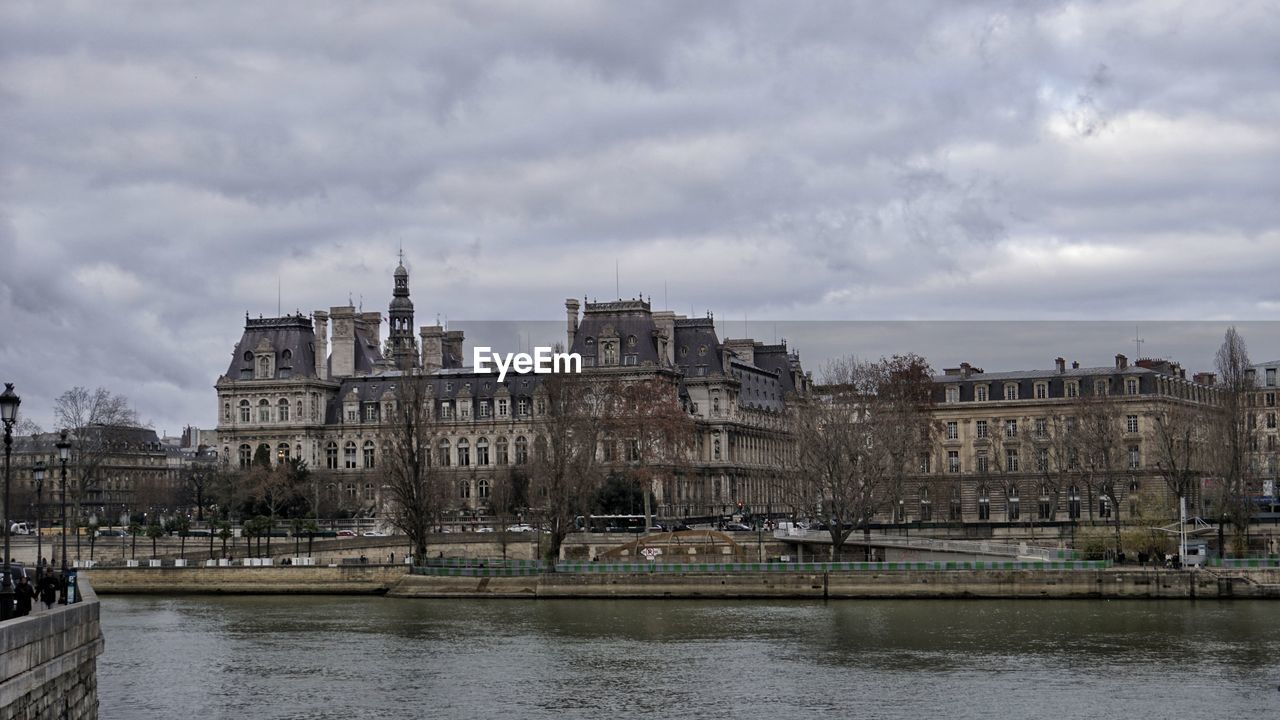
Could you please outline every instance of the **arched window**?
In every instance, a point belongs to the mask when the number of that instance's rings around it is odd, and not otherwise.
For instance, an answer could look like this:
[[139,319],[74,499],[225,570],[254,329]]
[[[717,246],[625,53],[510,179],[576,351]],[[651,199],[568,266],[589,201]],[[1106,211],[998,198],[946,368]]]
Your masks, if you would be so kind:
[[459,497],[462,499],[469,499],[471,495],[471,486],[469,480],[463,480],[459,482]]
[[470,466],[470,450],[469,441],[465,438],[460,438],[457,444],[457,458],[459,467],[466,467]]
[[518,436],[515,441],[515,464],[520,465],[528,464],[528,440],[523,436]]
[[375,466],[375,443],[371,440],[366,440],[363,446],[363,467],[366,469],[373,469]]
[[280,398],[277,404],[277,419],[281,422],[288,422],[290,415],[290,404],[288,400],[284,398]]
[[979,520],[985,521],[990,520],[990,498],[989,491],[986,485],[980,485],[977,490],[978,498],[978,512]]
[[347,483],[344,488],[346,497],[348,501],[354,501],[356,498],[356,485],[353,483]]
[[239,402],[239,418],[241,422],[248,423],[251,419],[251,406],[249,400],[244,399]]
[[478,482],[478,497],[482,499],[489,499],[491,488],[490,483],[487,479],[483,479]]
[[438,446],[438,465],[441,467],[449,467],[451,464],[451,446],[449,440],[445,439],[440,439]]
[[325,452],[326,458],[326,469],[338,469],[338,447],[336,441],[329,441],[326,446]]
[[271,416],[271,410],[269,400],[265,399],[260,400],[258,407],[258,422],[264,423],[270,422]]
[[476,441],[476,466],[487,466],[490,464],[489,449],[489,442],[487,438],[481,437]]
[[249,467],[252,461],[252,449],[250,445],[246,444],[241,444],[238,449],[239,455],[239,467],[243,469]]
[[922,486],[919,491],[920,505],[920,520],[923,522],[928,522],[932,520],[932,509],[930,493],[928,486]]
[[356,451],[356,443],[353,441],[347,441],[344,446],[344,465],[346,469],[355,469],[357,466]]
[[292,357],[292,353],[290,349],[284,349],[281,354],[282,360],[286,362],[290,361]]
[[288,443],[280,443],[277,447],[277,464],[285,464],[290,460],[291,450]]
[[1047,484],[1040,485],[1040,493],[1038,501],[1038,518],[1042,520],[1048,520],[1052,518],[1053,510],[1050,489]]
[[502,466],[507,465],[509,461],[508,457],[508,440],[504,437],[499,437],[496,442],[495,447],[495,464]]

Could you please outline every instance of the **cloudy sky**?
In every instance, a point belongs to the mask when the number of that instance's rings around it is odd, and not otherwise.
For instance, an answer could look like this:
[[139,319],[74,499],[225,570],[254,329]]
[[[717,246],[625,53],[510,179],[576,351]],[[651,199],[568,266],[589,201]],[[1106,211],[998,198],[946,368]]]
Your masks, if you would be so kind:
[[[558,320],[565,296],[614,297],[616,262],[622,296],[645,295],[680,312],[706,312],[768,340],[777,324],[803,320],[1036,320],[1034,342],[1019,341],[1028,325],[983,323],[905,337],[873,333],[807,352],[811,366],[829,352],[925,351],[938,368],[967,360],[995,369],[1050,366],[1055,354],[1098,365],[1133,349],[1133,323],[1147,320],[1145,349],[1205,369],[1226,321],[1268,321],[1280,315],[1280,7],[1273,2],[752,2],[58,3],[11,0],[0,5],[0,378],[17,384],[26,415],[49,427],[53,397],[75,384],[125,393],[159,431],[215,423],[214,380],[224,371],[246,315],[292,312],[354,302],[386,311],[398,248],[404,248],[419,320]],[[1280,333],[1261,323],[1245,334],[1256,361],[1280,358]],[[1101,335],[1054,329],[1067,320],[1121,320]],[[1197,334],[1156,320],[1209,320]]]

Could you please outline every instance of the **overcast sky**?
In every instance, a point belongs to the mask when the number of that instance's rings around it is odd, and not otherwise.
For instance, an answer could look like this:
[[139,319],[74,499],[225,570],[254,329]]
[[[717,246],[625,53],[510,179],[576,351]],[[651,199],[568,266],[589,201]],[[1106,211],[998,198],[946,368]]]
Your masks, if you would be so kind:
[[[1145,349],[1205,370],[1226,322],[1280,317],[1280,6],[1273,2],[765,2],[221,3],[0,3],[0,379],[16,383],[24,414],[49,427],[53,397],[75,384],[125,393],[157,431],[215,424],[215,383],[241,333],[245,314],[274,316],[278,307],[306,312],[352,301],[386,312],[398,248],[404,246],[418,320],[560,320],[566,296],[614,297],[616,261],[623,297],[642,293],[680,313],[714,311],[731,334],[772,338],[774,320],[1038,320],[1034,342],[1018,341],[1027,326],[981,324],[899,348],[903,334],[853,333],[847,347],[801,350],[811,367],[831,352],[926,351],[937,369],[968,360],[994,370],[1050,366],[1056,354],[1098,365],[1135,348],[1130,321],[1096,338],[1053,333],[1061,320],[1211,320],[1198,336],[1149,324]],[[1280,336],[1259,324],[1247,336],[1255,361],[1280,358]]]

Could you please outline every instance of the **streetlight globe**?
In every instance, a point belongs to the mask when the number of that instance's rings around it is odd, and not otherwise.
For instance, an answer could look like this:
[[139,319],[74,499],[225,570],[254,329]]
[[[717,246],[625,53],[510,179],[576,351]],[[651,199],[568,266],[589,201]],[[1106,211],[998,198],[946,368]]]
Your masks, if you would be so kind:
[[60,440],[55,444],[58,450],[59,457],[62,462],[68,461],[70,457],[71,442],[67,439],[68,433],[64,428],[60,433]]
[[37,461],[32,469],[33,479],[38,487],[43,482],[46,469],[44,461]]
[[21,401],[20,397],[13,391],[14,386],[13,383],[5,383],[5,390],[0,396],[0,417],[6,426],[11,426],[16,420],[18,407]]

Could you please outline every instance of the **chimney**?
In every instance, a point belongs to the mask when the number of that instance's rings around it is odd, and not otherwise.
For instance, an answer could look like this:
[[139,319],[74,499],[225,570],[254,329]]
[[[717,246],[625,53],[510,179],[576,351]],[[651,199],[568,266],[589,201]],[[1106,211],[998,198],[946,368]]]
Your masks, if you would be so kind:
[[1061,374],[1065,373],[1065,359],[1062,357],[1057,357],[1055,360],[1055,365],[1057,373]]
[[318,379],[327,380],[328,330],[328,322],[329,314],[321,309],[313,312],[313,318],[315,342],[315,372]]
[[330,308],[330,315],[333,322],[332,341],[332,353],[331,374],[333,378],[349,377],[355,374],[355,331],[356,315],[354,306],[336,306]]
[[962,362],[960,365],[960,374],[962,378],[969,378],[972,372],[972,366],[966,362]]
[[578,323],[578,313],[580,306],[579,301],[574,298],[567,298],[565,304],[567,319],[567,341],[566,352],[572,351],[574,345]]
[[1078,361],[1073,361],[1072,364],[1072,369],[1079,369],[1080,365]]
[[436,326],[422,326],[420,330],[422,365],[424,373],[431,373],[441,369],[443,362],[443,328],[437,324]]
[[460,330],[451,330],[445,332],[443,338],[443,367],[450,368],[459,368],[465,365],[463,355],[464,331]]
[[377,311],[362,312],[359,317],[363,322],[369,339],[380,346],[381,342],[381,338],[380,329],[382,317],[381,313]]
[[1125,370],[1128,366],[1127,357],[1122,354],[1117,354],[1115,357],[1115,365],[1116,369]]

